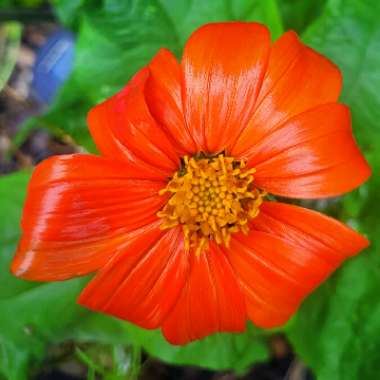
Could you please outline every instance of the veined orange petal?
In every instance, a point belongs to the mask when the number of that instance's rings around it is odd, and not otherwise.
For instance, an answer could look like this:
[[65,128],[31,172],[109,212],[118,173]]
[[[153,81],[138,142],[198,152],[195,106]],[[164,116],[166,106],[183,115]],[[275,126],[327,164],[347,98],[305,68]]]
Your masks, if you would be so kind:
[[163,232],[158,229],[150,236],[142,236],[135,243],[131,244],[110,261],[95,277],[80,295],[79,303],[93,310],[107,313],[122,319],[130,321],[144,328],[153,329],[159,327],[177,300],[184,284],[188,269],[188,257],[184,251],[182,231],[179,227]]
[[271,49],[268,67],[256,104],[255,110],[248,125],[241,134],[231,153],[236,156],[249,155],[249,151],[258,143],[270,134],[279,126],[294,116],[318,105],[337,101],[341,91],[342,79],[339,69],[330,61],[312,49],[302,44],[296,33],[289,31],[281,36],[274,44]]
[[196,146],[190,134],[184,119],[181,90],[182,76],[181,67],[172,53],[166,49],[161,49],[148,65],[150,73],[145,89],[146,100],[151,113],[166,133],[172,142],[178,154],[182,156],[186,154],[192,154],[196,152]]
[[[355,255],[368,246],[369,242],[366,238],[354,230],[337,220],[316,211],[293,205],[279,202],[270,202],[266,201],[261,205],[259,214],[256,218],[252,220],[251,224],[254,229],[272,234],[284,239],[293,244],[301,245],[316,252],[327,253],[326,259],[336,260],[340,261],[349,257]],[[331,254],[327,251],[322,251],[327,248],[335,252]]]
[[149,70],[144,68],[118,93],[92,109],[87,117],[91,133],[99,149],[105,156],[119,160],[127,161],[141,167],[155,168],[158,176],[162,178],[170,176],[175,171],[179,164],[179,158],[172,144],[164,132],[151,115],[145,100],[144,91],[149,74]]
[[131,237],[131,232],[158,221],[156,213],[165,202],[165,198],[158,195],[158,191],[164,186],[161,182],[133,178],[134,172],[128,170],[128,164],[110,161],[109,159],[88,155],[69,155],[50,158],[37,166],[30,181],[21,224],[23,233],[12,266],[12,272],[17,276],[30,280],[49,281],[61,280],[93,272],[103,266]]
[[256,168],[255,179],[255,184],[271,193],[293,198],[313,198],[335,196],[350,191],[363,183],[370,175],[370,169],[354,140],[352,133],[349,109],[344,105],[333,103],[320,106],[293,117],[254,146],[249,157],[249,165]]
[[224,254],[220,251],[216,245],[211,244],[211,249],[199,255],[190,254],[189,258],[190,262],[190,272],[180,298],[164,322],[162,328],[164,336],[171,344],[184,344],[217,332],[240,332],[244,330],[246,321],[246,313],[243,296],[234,273]]
[[236,274],[240,279],[241,286],[245,291],[248,316],[257,326],[269,328],[284,324],[295,312],[305,297],[324,281],[344,260],[356,254],[368,245],[368,240],[346,226],[333,219],[313,211],[290,205],[274,202],[263,202],[259,216],[251,221],[252,229],[247,237],[237,233],[231,240],[231,246],[227,253]]
[[111,129],[110,125],[110,121],[106,107],[99,105],[90,111],[88,118],[88,122],[91,134],[101,154],[106,157],[122,162],[128,163],[129,167],[128,170],[141,171],[147,178],[159,180],[164,180],[168,175],[168,171],[159,168],[149,164],[134,154],[120,142]]
[[192,136],[197,144],[198,150],[215,153],[224,149],[234,141],[251,118],[264,75],[267,63],[270,45],[270,37],[268,29],[263,25],[255,23],[232,22],[234,23],[222,23],[208,24],[195,31],[189,39],[185,47],[182,62],[184,81],[183,96],[185,117]]

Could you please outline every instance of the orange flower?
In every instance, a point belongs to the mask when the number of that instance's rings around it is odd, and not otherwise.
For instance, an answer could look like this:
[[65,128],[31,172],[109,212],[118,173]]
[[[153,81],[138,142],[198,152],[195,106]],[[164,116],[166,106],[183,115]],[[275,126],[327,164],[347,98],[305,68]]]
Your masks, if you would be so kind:
[[368,241],[350,228],[327,216],[293,205],[267,200],[267,194],[304,199],[337,196],[362,184],[370,176],[370,169],[353,139],[348,108],[337,102],[342,82],[339,70],[330,61],[301,43],[294,32],[287,32],[271,46],[268,28],[256,23],[219,23],[202,26],[188,39],[180,65],[168,50],[162,49],[130,82],[122,91],[91,110],[88,119],[90,130],[102,156],[77,154],[50,158],[37,167],[30,182],[22,222],[23,233],[12,267],[12,272],[22,278],[41,281],[56,281],[97,272],[80,296],[79,303],[91,309],[114,315],[148,329],[161,328],[168,342],[182,344],[219,331],[243,332],[247,319],[261,327],[268,328],[284,324],[295,312],[304,298],[344,261],[367,246]]

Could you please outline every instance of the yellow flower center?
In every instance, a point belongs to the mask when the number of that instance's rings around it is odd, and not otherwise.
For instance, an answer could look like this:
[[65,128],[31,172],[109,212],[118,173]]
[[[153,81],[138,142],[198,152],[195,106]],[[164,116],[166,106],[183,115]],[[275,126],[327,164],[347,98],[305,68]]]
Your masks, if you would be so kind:
[[160,191],[160,195],[167,193],[172,194],[165,206],[157,215],[164,220],[160,227],[165,230],[181,224],[185,238],[185,248],[188,252],[192,247],[197,255],[207,248],[209,239],[219,244],[223,244],[228,247],[232,233],[240,231],[249,233],[248,221],[257,216],[265,193],[253,186],[255,168],[247,169],[243,160],[236,160],[232,157],[227,157],[222,154],[215,156],[207,156],[203,154],[199,154],[191,158],[185,156],[182,161],[182,166],[174,175],[165,188]]

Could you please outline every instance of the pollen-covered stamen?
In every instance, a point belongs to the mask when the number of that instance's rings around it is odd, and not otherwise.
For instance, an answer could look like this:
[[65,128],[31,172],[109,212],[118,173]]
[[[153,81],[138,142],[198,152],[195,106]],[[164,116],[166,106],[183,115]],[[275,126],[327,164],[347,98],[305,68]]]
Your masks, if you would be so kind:
[[246,169],[244,160],[239,160],[219,154],[213,157],[200,156],[190,158],[186,156],[183,159],[183,167],[175,174],[166,187],[160,191],[160,196],[168,192],[172,194],[167,203],[157,215],[163,219],[161,228],[166,229],[181,225],[185,236],[185,250],[195,249],[196,254],[200,254],[208,245],[208,240],[212,239],[219,244],[229,245],[231,233],[241,231],[248,234],[248,221],[257,216],[265,193],[253,186],[253,174],[256,169]]

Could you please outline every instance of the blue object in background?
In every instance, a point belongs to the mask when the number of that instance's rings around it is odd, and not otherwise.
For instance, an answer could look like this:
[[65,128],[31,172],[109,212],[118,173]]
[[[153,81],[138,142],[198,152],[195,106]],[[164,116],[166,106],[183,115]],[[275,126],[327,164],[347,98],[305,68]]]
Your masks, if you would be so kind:
[[67,78],[72,70],[74,61],[74,36],[71,32],[64,30],[59,30],[48,37],[47,41],[38,51],[36,61],[33,68],[32,91],[34,97],[41,102],[45,104],[50,104],[54,99],[59,89]]

